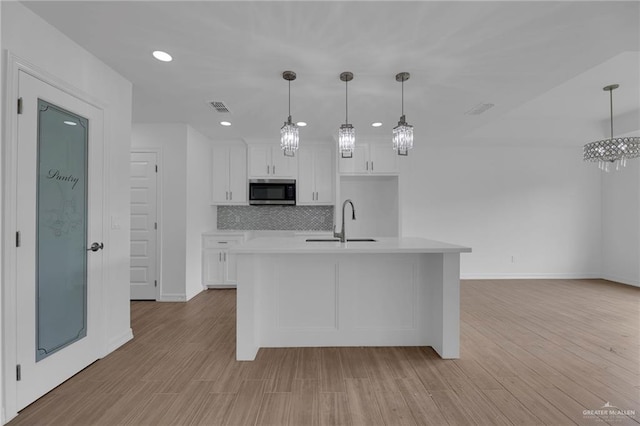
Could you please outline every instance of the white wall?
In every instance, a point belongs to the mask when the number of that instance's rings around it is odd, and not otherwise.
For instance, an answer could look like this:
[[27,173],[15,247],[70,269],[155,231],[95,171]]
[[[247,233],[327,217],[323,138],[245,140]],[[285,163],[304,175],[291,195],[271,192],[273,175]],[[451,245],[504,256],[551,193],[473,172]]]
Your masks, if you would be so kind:
[[[110,229],[106,227],[104,259],[105,271],[105,304],[108,308],[104,317],[107,339],[105,352],[112,351],[132,337],[130,326],[129,299],[129,261],[130,239],[129,161],[130,155],[132,87],[128,81],[30,11],[18,2],[0,2],[1,11],[2,55],[3,76],[6,76],[6,49],[10,50],[13,54],[41,69],[64,84],[85,93],[105,106],[105,126],[104,139],[107,158],[105,162],[107,188],[105,208],[105,221],[113,220],[120,222],[120,229]],[[15,414],[15,409],[11,404],[12,392],[5,388],[3,408],[8,419]],[[3,153],[8,141],[3,133]],[[5,365],[13,363],[7,354]],[[7,113],[5,109],[3,120],[6,126]],[[2,376],[2,383],[11,378]],[[9,284],[2,282],[3,290]],[[3,205],[2,215],[4,221],[5,210]],[[13,352],[9,346],[6,354]],[[1,102],[6,102],[4,94]]]
[[408,236],[419,236],[473,247],[473,253],[461,255],[461,273],[463,278],[600,277],[600,238],[601,216],[600,171],[591,164],[583,163],[581,150],[577,148],[511,147],[483,146],[435,147],[417,144],[409,158],[402,159],[401,204],[402,234]]
[[184,124],[160,123],[135,123],[132,129],[132,150],[144,148],[156,148],[160,150],[160,165],[159,169],[162,205],[160,206],[159,239],[161,250],[159,287],[160,285],[160,301],[186,301],[202,290],[201,277],[201,248],[200,243],[201,233],[215,228],[215,219],[213,215],[213,207],[209,205],[210,197],[209,190],[211,157],[210,140]]
[[602,242],[603,254],[602,277],[611,280],[640,287],[640,160],[634,159],[628,161],[626,168],[608,173],[602,173]]
[[[6,419],[5,410],[4,381],[3,369],[4,367],[3,351],[4,339],[0,338],[0,424],[4,424]],[[2,59],[2,66],[0,66],[0,137],[4,137],[4,120],[5,78],[5,72],[4,59]],[[1,225],[4,221],[4,213],[0,219],[0,283],[2,283],[2,277],[4,276],[3,267],[3,251],[1,242],[4,241],[3,227]],[[3,295],[4,291],[0,291],[0,337],[4,327],[4,320],[1,307],[3,306]],[[5,56],[4,45],[2,42],[2,8],[0,4],[0,54]],[[4,171],[3,167],[4,155],[0,155],[0,182],[3,183],[2,176],[4,176]],[[4,197],[0,197],[0,212],[4,212],[4,205]],[[0,289],[5,287],[1,284]],[[1,186],[0,191],[2,191]]]
[[211,192],[211,140],[207,138],[192,128],[188,126],[187,153],[187,183],[186,191],[187,197],[186,228],[186,294],[188,300],[203,290],[202,277],[202,254],[201,233],[210,231],[216,227],[214,211],[216,207],[210,206]]
[[346,205],[345,214],[345,223],[347,238],[392,237],[398,237],[398,176],[342,176],[340,180],[340,201],[336,203],[335,220],[338,232],[341,226],[342,204],[346,199],[351,199],[354,204],[356,212],[356,221],[351,219],[351,207]]

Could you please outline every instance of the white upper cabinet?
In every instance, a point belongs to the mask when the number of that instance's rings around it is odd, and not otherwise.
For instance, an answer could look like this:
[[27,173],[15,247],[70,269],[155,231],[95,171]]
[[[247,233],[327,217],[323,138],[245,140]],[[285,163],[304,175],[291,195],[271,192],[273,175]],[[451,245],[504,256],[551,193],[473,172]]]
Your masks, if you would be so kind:
[[369,152],[368,145],[364,144],[356,144],[354,151],[351,158],[342,158],[339,152],[339,171],[343,174],[369,174],[369,168],[368,164],[369,160]]
[[370,163],[369,166],[372,174],[397,174],[399,171],[398,153],[393,150],[390,144],[369,144],[369,159]]
[[247,205],[247,168],[246,164],[247,160],[246,148],[241,145],[214,145],[213,149],[212,164],[212,204],[223,205]]
[[332,146],[322,145],[306,145],[299,149],[299,167],[297,185],[298,197],[297,204],[302,205],[325,205],[334,203],[334,154]]
[[285,156],[279,145],[259,144],[259,145],[249,145],[248,163],[249,165],[249,178],[290,178],[295,179],[297,174],[298,156],[290,157]]
[[396,152],[391,148],[390,144],[364,144],[356,144],[352,159],[339,157],[339,170],[341,174],[354,175],[394,175],[399,173],[398,157]]

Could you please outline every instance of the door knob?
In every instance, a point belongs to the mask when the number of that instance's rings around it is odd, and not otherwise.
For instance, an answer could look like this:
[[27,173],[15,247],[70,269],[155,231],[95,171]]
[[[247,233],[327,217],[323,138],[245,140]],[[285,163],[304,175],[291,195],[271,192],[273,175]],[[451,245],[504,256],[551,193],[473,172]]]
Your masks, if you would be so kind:
[[96,242],[92,243],[91,247],[86,250],[96,252],[99,250],[104,248],[104,244],[103,243],[99,243]]

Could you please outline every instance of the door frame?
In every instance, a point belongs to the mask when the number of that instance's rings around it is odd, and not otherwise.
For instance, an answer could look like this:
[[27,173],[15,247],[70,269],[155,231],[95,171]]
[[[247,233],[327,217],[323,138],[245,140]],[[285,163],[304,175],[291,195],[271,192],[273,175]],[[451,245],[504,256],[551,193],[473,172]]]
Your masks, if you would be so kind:
[[162,216],[162,193],[162,176],[161,174],[163,169],[162,158],[162,151],[161,147],[143,148],[131,146],[130,154],[137,153],[155,153],[158,170],[156,174],[156,218],[158,225],[156,232],[156,276],[158,281],[158,285],[156,289],[156,302],[162,301],[162,287],[163,283],[162,274],[162,223],[163,225]]
[[[3,399],[2,404],[3,421],[7,421],[17,415],[17,382],[16,378],[17,318],[16,302],[17,292],[16,284],[17,274],[16,264],[17,254],[15,239],[17,224],[16,212],[17,202],[17,170],[18,116],[16,103],[19,95],[18,79],[20,70],[63,92],[95,107],[103,111],[103,134],[105,141],[109,140],[105,130],[110,128],[108,116],[105,112],[108,105],[52,74],[7,50],[6,55],[6,65],[5,96],[6,119],[4,123],[3,166],[4,172],[2,178],[2,284],[2,337],[1,346]],[[105,142],[102,149],[103,213],[102,233],[104,244],[110,248],[110,236],[108,224],[109,200],[109,181],[107,177],[109,153],[109,144]],[[101,304],[97,315],[98,343],[98,357],[102,359],[108,352],[106,312],[108,311],[107,299],[100,296]],[[99,295],[104,293],[108,277],[107,267],[103,267],[101,274],[101,284],[98,290]],[[104,264],[108,266],[108,256]]]

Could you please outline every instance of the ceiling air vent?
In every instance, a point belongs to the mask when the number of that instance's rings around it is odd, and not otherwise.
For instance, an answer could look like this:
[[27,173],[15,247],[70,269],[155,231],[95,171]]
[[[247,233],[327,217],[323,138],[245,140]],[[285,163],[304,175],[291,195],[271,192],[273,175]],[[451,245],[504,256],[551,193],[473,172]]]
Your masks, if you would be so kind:
[[224,103],[219,101],[209,101],[208,104],[215,110],[219,113],[223,113],[227,114],[231,112],[230,111]]
[[465,112],[465,115],[479,115],[483,113],[494,106],[494,104],[490,103],[480,103],[475,106],[469,110]]

